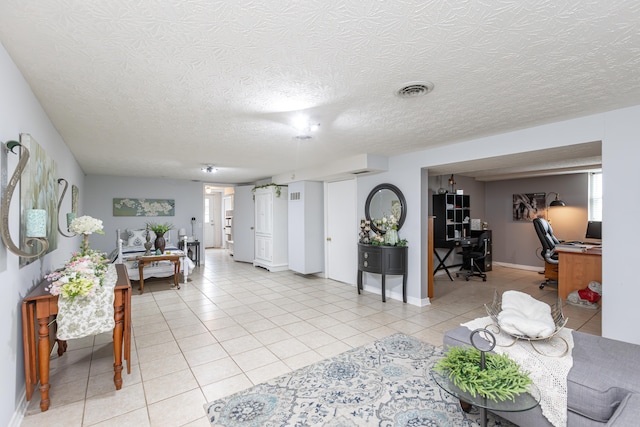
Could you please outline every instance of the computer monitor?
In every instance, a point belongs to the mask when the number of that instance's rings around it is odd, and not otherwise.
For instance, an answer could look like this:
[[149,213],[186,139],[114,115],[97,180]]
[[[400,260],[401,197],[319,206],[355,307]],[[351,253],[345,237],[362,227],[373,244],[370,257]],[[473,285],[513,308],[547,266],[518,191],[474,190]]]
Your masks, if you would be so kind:
[[601,240],[602,236],[601,232],[602,222],[600,221],[589,221],[588,224],[585,238],[588,239],[596,239]]

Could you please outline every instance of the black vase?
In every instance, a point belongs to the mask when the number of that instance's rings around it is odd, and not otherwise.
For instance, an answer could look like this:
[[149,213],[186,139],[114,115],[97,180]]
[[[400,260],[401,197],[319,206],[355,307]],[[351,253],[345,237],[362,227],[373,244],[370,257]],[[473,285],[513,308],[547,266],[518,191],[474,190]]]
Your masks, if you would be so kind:
[[160,250],[161,253],[164,253],[166,243],[165,239],[163,235],[157,234],[154,244],[156,250]]

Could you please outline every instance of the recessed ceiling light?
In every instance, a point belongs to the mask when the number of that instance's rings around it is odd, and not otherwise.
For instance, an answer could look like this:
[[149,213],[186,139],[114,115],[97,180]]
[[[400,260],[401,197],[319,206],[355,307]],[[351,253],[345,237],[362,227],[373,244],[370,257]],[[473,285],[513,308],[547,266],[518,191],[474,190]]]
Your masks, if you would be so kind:
[[394,93],[399,97],[404,98],[411,98],[425,95],[430,92],[434,90],[434,84],[425,80],[424,82],[410,82],[405,84]]

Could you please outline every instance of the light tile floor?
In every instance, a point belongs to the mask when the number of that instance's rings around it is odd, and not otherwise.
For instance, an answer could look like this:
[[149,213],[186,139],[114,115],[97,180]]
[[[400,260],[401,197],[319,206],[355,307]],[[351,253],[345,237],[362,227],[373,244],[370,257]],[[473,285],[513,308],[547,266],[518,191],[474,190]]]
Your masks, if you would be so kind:
[[[145,293],[141,296],[134,291],[132,299],[132,363],[130,376],[123,371],[124,384],[120,391],[114,390],[112,349],[110,333],[68,342],[68,352],[59,359],[55,351],[51,361],[51,408],[45,413],[40,412],[38,390],[29,404],[22,426],[203,426],[208,426],[203,404],[293,370],[397,332],[409,334],[440,347],[444,332],[476,317],[487,316],[482,304],[491,301],[494,291],[520,290],[548,303],[554,303],[558,293],[554,287],[538,289],[543,277],[539,273],[495,266],[486,283],[478,279],[450,281],[445,275],[435,278],[435,296],[430,306],[420,308],[390,299],[382,304],[380,296],[366,292],[359,296],[354,286],[320,278],[297,275],[289,271],[274,273],[235,261],[223,250],[206,250],[206,265],[195,268],[189,283],[180,290],[170,290],[171,279],[145,281]],[[565,306],[564,311],[569,320],[568,327],[592,334],[601,335],[601,311]]]

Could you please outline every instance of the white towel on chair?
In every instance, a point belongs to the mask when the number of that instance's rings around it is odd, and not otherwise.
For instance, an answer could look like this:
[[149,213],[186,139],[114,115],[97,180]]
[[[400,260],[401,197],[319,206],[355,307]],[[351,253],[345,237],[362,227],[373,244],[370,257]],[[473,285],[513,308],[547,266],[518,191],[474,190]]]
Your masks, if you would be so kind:
[[509,334],[522,335],[532,338],[541,338],[548,337],[555,332],[555,325],[551,313],[551,309],[549,305],[543,302],[539,301],[527,294],[517,291],[505,291],[502,295],[501,311],[498,316],[499,324],[502,329]]

